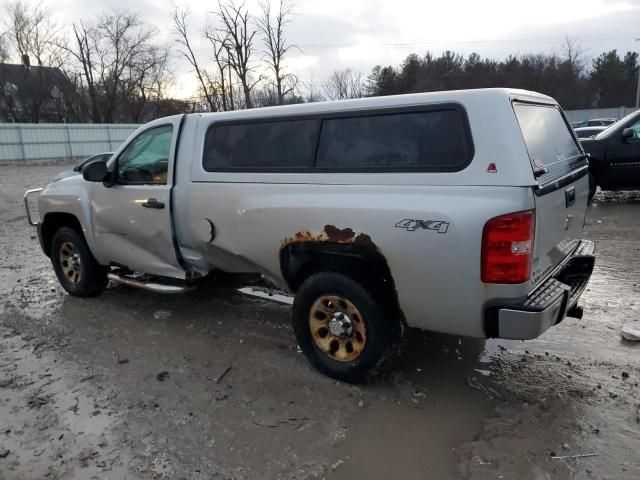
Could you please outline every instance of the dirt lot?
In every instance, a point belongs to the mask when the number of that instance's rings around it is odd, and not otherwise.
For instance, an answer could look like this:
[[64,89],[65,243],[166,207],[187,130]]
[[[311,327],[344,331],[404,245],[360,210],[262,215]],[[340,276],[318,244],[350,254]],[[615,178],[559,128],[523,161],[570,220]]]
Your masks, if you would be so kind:
[[134,479],[397,478],[546,479],[551,478],[640,479],[640,347],[620,339],[622,324],[640,322],[640,194],[601,195],[590,209],[585,235],[597,242],[599,258],[590,286],[583,298],[584,320],[569,319],[531,342],[486,341],[412,332],[395,367],[375,383],[356,387],[331,381],[312,370],[298,350],[289,323],[289,306],[241,295],[225,278],[213,278],[196,291],[180,296],[166,297],[114,285],[97,299],[83,300],[67,296],[57,284],[47,258],[40,252],[34,230],[27,226],[21,198],[24,189],[42,184],[65,165],[32,167],[0,166],[0,479]]

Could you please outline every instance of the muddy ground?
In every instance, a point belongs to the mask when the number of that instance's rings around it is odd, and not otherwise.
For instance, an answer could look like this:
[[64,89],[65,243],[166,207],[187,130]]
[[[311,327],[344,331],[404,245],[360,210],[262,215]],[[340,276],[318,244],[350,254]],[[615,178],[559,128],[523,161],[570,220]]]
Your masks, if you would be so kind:
[[227,278],[213,278],[195,292],[169,297],[113,285],[99,298],[86,300],[68,297],[57,284],[48,260],[40,251],[33,228],[27,226],[21,196],[24,189],[40,185],[66,166],[1,167],[0,175],[0,479],[296,479],[460,478],[483,479],[640,479],[640,347],[620,339],[622,324],[640,322],[640,194],[600,194],[589,212],[585,236],[597,242],[599,256],[589,289],[583,297],[584,319],[568,319],[532,342],[485,341],[411,331],[404,349],[391,370],[375,383],[356,387],[333,381],[313,371],[298,350],[289,323],[289,306],[241,295]]

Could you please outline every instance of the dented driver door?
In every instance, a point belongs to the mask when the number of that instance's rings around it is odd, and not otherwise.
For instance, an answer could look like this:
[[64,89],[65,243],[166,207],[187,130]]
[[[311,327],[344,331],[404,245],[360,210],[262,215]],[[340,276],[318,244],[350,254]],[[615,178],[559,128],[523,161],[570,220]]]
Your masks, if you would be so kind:
[[135,136],[113,161],[110,167],[114,172],[115,178],[112,186],[105,186],[99,183],[95,184],[91,204],[94,234],[97,249],[96,255],[101,262],[124,266],[136,272],[179,278],[184,278],[185,274],[177,257],[178,251],[174,244],[171,214],[171,195],[176,146],[181,117],[171,117],[149,127]]

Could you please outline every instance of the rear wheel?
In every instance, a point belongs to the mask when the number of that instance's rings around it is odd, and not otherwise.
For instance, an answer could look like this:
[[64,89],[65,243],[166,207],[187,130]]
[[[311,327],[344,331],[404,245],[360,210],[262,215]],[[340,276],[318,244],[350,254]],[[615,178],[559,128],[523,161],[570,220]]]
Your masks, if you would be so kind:
[[62,227],[54,233],[50,256],[57,278],[64,289],[71,295],[82,297],[89,297],[98,295],[104,291],[108,283],[107,275],[108,267],[101,266],[93,256],[83,236],[71,228],[67,227]]
[[321,372],[333,378],[348,382],[359,382],[364,380],[384,359],[391,346],[393,338],[393,323],[397,319],[390,318],[364,287],[348,276],[332,272],[323,272],[311,276],[302,284],[295,297],[293,308],[293,325],[296,337],[301,349],[309,361]]

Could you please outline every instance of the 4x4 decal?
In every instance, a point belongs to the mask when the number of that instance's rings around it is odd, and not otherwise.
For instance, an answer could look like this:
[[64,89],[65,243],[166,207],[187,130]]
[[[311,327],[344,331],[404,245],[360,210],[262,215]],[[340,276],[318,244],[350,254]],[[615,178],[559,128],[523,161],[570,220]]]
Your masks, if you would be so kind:
[[414,231],[418,229],[431,230],[436,231],[441,234],[445,234],[448,230],[449,224],[448,222],[441,221],[410,219],[404,219],[395,224],[395,227],[405,229],[408,231]]

